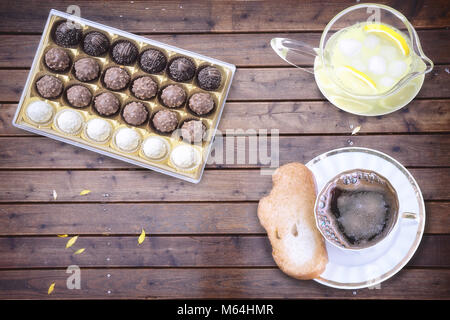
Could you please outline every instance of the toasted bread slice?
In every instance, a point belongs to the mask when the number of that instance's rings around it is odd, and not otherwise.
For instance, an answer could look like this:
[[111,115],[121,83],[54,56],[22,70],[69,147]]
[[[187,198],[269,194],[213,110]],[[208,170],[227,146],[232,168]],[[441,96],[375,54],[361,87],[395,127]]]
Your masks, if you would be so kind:
[[273,187],[269,195],[261,199],[258,206],[258,219],[267,232],[273,250],[272,254],[275,261],[282,271],[291,276],[298,279],[312,279],[318,277],[325,269],[328,259],[323,237],[318,230],[315,223],[314,212],[316,193],[315,181],[312,172],[301,163],[291,163],[282,166],[276,170],[272,177]]

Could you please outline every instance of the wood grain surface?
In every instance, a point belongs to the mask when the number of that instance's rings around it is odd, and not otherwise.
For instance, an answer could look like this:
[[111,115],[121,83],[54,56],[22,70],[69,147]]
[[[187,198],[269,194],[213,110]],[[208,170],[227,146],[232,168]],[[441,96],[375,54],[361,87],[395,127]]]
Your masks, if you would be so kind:
[[[234,77],[229,94],[228,101],[269,101],[302,100],[321,100],[324,99],[314,81],[314,77],[310,74],[305,72],[301,72],[294,68],[251,68],[249,69],[238,69]],[[450,98],[450,74],[445,71],[450,69],[450,65],[437,65],[434,69],[425,82],[417,97],[421,99],[424,98]],[[25,82],[28,75],[28,70],[0,70],[0,93],[3,102],[18,102]]]
[[[224,134],[225,145],[234,144],[229,150],[235,152],[250,148],[249,139],[272,129],[278,130],[281,164],[295,161],[306,162],[322,153],[338,147],[352,146],[374,148],[392,156],[408,168],[420,186],[426,205],[425,235],[415,255],[399,273],[381,284],[381,289],[340,290],[327,287],[313,281],[299,281],[286,276],[276,266],[272,258],[270,244],[255,214],[259,199],[271,191],[271,177],[260,172],[266,164],[255,162],[208,164],[201,183],[195,185],[17,129],[11,123],[50,9],[65,10],[74,1],[0,1],[0,162],[0,299],[95,299],[266,298],[351,299],[450,299],[450,54],[450,2],[446,0],[404,1],[380,1],[401,11],[417,29],[425,53],[435,62],[435,68],[426,78],[419,95],[406,107],[392,114],[380,117],[361,117],[345,113],[332,106],[320,93],[312,76],[287,65],[271,50],[269,42],[272,37],[291,37],[317,47],[323,28],[338,12],[356,2],[348,0],[325,1],[167,1],[77,1],[82,17],[232,63],[238,67],[219,127]],[[69,264],[81,267],[82,290],[68,290],[65,283]],[[68,238],[76,235],[80,236],[72,247],[65,249]],[[143,227],[148,236],[140,246],[137,241]],[[312,60],[305,58],[299,62],[306,67],[312,67]],[[56,283],[54,292],[49,296],[46,291],[52,282]],[[362,127],[356,136],[351,134],[356,126]],[[81,196],[80,191],[90,189],[90,194]],[[73,254],[80,248],[86,249],[82,254]]]
[[[174,34],[142,34],[148,38],[196,52],[235,64],[238,67],[279,67],[288,65],[270,50],[270,40],[275,37],[287,37],[300,40],[314,46],[318,46],[321,34],[320,32],[310,33],[303,32],[299,33],[263,33],[259,34],[235,33],[213,34],[209,33],[195,35],[195,42],[192,41],[192,35]],[[29,68],[31,64],[40,39],[40,35],[0,35],[0,67],[17,68]],[[418,31],[421,43],[428,57],[436,64],[450,64],[450,58],[448,54],[450,50],[450,45],[447,40],[450,36],[450,30],[444,29],[440,30],[422,30]],[[299,56],[299,63],[306,66],[312,66],[313,59],[307,57]],[[24,50],[16,51],[16,46],[20,46]],[[239,50],[236,50],[235,44],[239,44]],[[439,42],[439,46],[433,45]]]

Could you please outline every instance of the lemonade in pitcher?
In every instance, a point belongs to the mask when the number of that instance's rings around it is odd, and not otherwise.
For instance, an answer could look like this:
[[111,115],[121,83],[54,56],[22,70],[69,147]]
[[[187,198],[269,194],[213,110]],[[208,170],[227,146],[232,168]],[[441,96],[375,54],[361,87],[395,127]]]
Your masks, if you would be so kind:
[[[275,52],[284,60],[290,64],[307,72],[314,74],[316,82],[321,92],[332,104],[345,111],[359,115],[376,116],[393,112],[408,104],[418,93],[424,81],[424,75],[433,69],[434,64],[423,52],[418,35],[414,28],[404,15],[394,9],[384,5],[368,3],[352,6],[340,12],[328,23],[323,31],[318,48],[312,45],[299,40],[284,38],[275,38],[271,39],[271,45]],[[314,66],[313,70],[305,66],[305,57],[314,58]]]
[[[365,23],[356,24],[340,30],[331,36],[326,45],[323,57],[329,67],[324,69],[321,59],[315,58],[314,70],[316,81],[321,91],[333,104],[346,111],[357,114],[370,115],[378,115],[392,112],[407,104],[416,96],[422,85],[424,78],[423,74],[413,79],[403,87],[388,96],[382,96],[394,88],[396,84],[412,71],[423,72],[426,66],[420,57],[412,50],[407,36],[400,31],[389,25],[378,23]],[[369,97],[376,95],[380,98],[374,99]]]

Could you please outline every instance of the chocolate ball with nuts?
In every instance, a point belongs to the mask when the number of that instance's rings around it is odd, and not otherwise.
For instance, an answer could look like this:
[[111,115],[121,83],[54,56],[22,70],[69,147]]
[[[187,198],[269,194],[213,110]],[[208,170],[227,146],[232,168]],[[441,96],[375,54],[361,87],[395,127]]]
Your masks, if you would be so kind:
[[75,62],[74,67],[75,77],[79,80],[85,82],[95,80],[99,75],[100,71],[100,67],[96,60],[92,58],[83,58]]
[[148,111],[144,104],[140,102],[133,102],[129,103],[124,107],[122,115],[125,121],[129,124],[134,126],[138,126],[142,124],[147,120],[148,116]]
[[148,76],[143,76],[134,80],[132,84],[131,89],[132,93],[139,99],[146,100],[151,98],[155,96],[158,90],[158,86],[156,82],[150,77]]
[[206,126],[199,120],[188,120],[190,121],[185,121],[181,127],[181,134],[184,141],[191,143],[195,143],[202,142],[204,139],[206,132]]
[[52,48],[45,53],[44,60],[46,66],[53,71],[59,72],[63,72],[69,69],[71,62],[70,58],[67,52],[63,49],[55,47],[56,48]]
[[120,102],[119,100],[113,93],[109,92],[104,92],[95,97],[94,102],[94,107],[100,115],[106,116],[110,116],[117,113],[120,107]]
[[188,106],[191,111],[198,115],[203,115],[207,114],[213,110],[215,104],[213,99],[211,95],[208,93],[199,92],[201,93],[196,93],[191,96],[189,100]]
[[154,127],[159,131],[163,133],[169,133],[173,131],[177,128],[178,124],[178,120],[177,115],[175,112],[167,110],[159,110],[153,117],[152,122]]
[[80,85],[74,85],[69,88],[68,88],[66,92],[66,96],[68,101],[73,107],[82,108],[87,106],[91,103],[92,95],[89,89],[84,86]]
[[45,75],[39,79],[36,83],[36,88],[38,92],[41,96],[45,98],[52,99],[57,98],[62,93],[63,89],[63,85],[61,81],[62,80],[60,80],[54,76],[49,75]]
[[162,90],[161,95],[161,100],[164,105],[170,108],[174,108],[179,107],[183,105],[186,99],[186,93],[182,87],[178,85],[169,85]]
[[123,68],[119,67],[111,67],[106,70],[103,80],[106,87],[107,88],[111,90],[117,90],[115,91],[121,90],[127,87],[130,80],[130,76],[127,71]]

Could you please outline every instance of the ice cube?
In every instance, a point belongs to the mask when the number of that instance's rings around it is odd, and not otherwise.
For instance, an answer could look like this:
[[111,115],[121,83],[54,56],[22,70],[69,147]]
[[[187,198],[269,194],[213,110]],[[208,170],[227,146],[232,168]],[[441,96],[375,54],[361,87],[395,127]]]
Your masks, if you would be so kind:
[[383,57],[375,55],[376,56],[372,56],[369,60],[369,71],[377,75],[381,75],[385,73],[387,68],[387,64],[385,59]]
[[389,88],[393,86],[395,82],[391,77],[385,76],[380,79],[380,83],[382,87]]
[[381,47],[379,52],[380,54],[380,55],[389,60],[393,60],[397,58],[398,54],[398,49],[392,46],[385,45]]
[[355,59],[349,64],[353,67],[358,70],[363,72],[367,70],[367,68],[365,64],[359,59]]
[[354,39],[342,39],[339,43],[338,45],[340,50],[344,55],[349,56],[353,56],[357,55],[360,51],[363,44],[359,41]]
[[388,68],[388,72],[391,76],[396,77],[400,77],[406,72],[407,68],[407,64],[403,61],[399,60],[395,60],[395,61],[390,62]]
[[373,49],[378,46],[380,42],[380,38],[378,36],[374,35],[370,35],[366,37],[364,41],[364,45],[368,48]]

